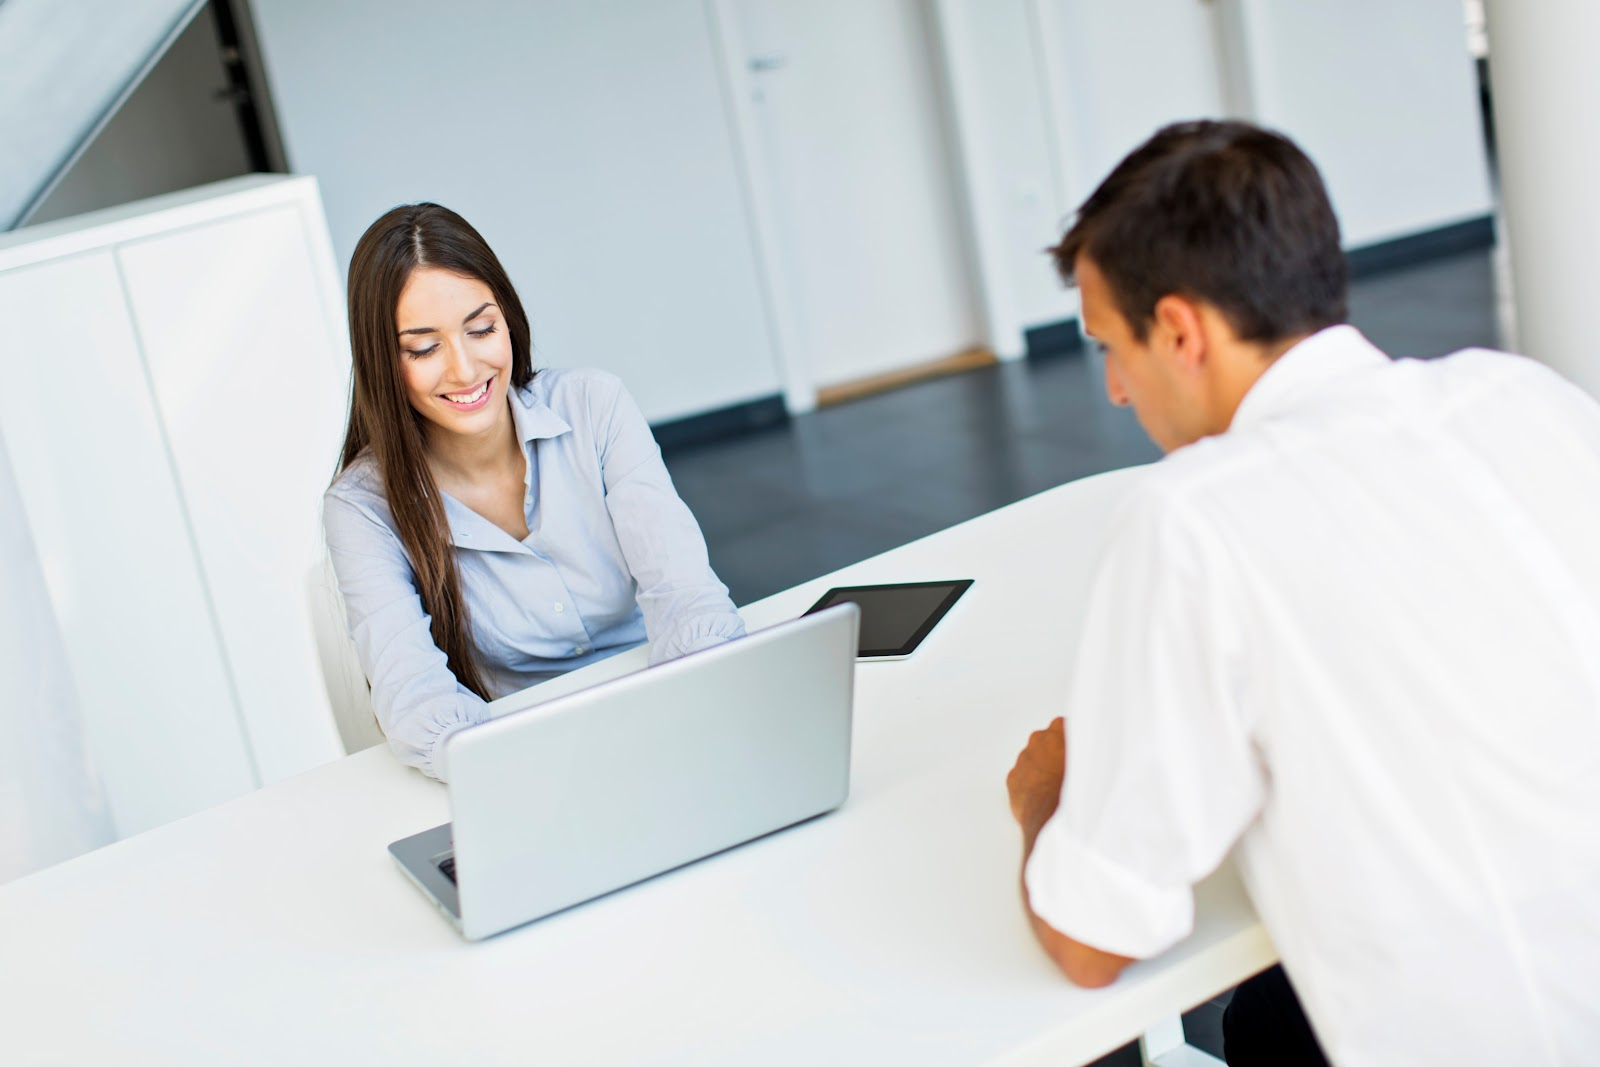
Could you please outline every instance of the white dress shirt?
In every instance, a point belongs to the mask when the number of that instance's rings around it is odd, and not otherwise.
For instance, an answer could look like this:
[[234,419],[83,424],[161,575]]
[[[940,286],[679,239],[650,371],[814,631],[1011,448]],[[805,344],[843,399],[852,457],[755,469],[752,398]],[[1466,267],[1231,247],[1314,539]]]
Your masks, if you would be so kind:
[[1600,1048],[1600,405],[1544,367],[1520,357],[1473,349],[1436,361],[1392,361],[1347,325],[1319,332],[1278,359],[1247,394],[1228,432],[1174,452],[1139,486],[1111,525],[1066,709],[1068,768],[1060,808],[1040,834],[1025,875],[1035,910],[1056,929],[1095,948],[1143,959],[1181,940],[1192,929],[1192,887],[1233,849],[1249,891],[1331,1060],[1346,1065],[1586,1063]]
[[[481,673],[496,699],[650,640],[652,664],[743,635],[743,622],[710,566],[699,525],[675,491],[645,419],[616,376],[599,370],[540,370],[525,389],[508,391],[512,417],[526,456],[524,513],[530,534],[521,542],[449,495],[442,493]],[[324,497],[326,537],[360,661],[372,686],[375,714],[397,755],[435,777],[446,777],[440,754],[450,733],[488,718],[486,702],[458,683],[435,643],[370,452],[344,470]]]

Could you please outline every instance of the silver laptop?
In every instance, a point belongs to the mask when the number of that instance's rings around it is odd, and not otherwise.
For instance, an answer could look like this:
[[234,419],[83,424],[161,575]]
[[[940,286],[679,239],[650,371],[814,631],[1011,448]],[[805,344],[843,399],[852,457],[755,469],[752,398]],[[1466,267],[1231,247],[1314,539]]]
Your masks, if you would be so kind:
[[470,940],[481,939],[832,810],[844,802],[848,789],[852,696],[859,610],[848,604],[799,619],[461,731],[446,742],[452,822],[390,844],[396,862]]

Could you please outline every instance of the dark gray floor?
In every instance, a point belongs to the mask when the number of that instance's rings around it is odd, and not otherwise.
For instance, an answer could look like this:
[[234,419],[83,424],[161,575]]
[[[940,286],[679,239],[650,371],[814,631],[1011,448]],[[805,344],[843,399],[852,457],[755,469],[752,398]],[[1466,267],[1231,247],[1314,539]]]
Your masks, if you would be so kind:
[[[703,525],[713,565],[741,605],[1072,479],[1159,458],[1129,412],[1108,405],[1096,357],[1084,353],[980,369],[821,410],[776,429],[671,453],[666,460],[679,490]],[[1489,252],[1462,255],[1361,280],[1351,287],[1351,320],[1381,347],[1395,356],[1432,357],[1473,345],[1496,346],[1495,289]],[[1189,1042],[1219,1057],[1225,993],[1184,1016]],[[1133,1044],[1099,1061],[1098,1067],[1139,1067],[1138,1049]]]

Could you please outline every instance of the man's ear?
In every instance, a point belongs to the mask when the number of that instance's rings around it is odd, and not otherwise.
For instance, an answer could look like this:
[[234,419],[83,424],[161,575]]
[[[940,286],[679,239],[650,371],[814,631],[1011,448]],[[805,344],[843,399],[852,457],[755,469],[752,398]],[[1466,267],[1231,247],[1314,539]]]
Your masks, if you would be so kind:
[[1162,345],[1182,368],[1197,369],[1206,361],[1207,347],[1199,306],[1193,301],[1176,293],[1159,298],[1153,310],[1153,334],[1160,337]]

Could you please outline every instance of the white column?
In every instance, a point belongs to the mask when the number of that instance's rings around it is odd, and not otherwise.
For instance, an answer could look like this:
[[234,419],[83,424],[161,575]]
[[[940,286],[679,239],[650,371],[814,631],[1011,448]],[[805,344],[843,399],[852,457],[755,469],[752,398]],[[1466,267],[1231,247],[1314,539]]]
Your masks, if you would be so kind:
[[1600,287],[1600,197],[1595,192],[1600,163],[1600,71],[1592,48],[1600,36],[1600,6],[1588,0],[1488,0],[1487,12],[1502,191],[1517,324],[1516,348],[1548,364],[1595,395],[1600,396],[1600,351],[1593,332],[1593,305]]

